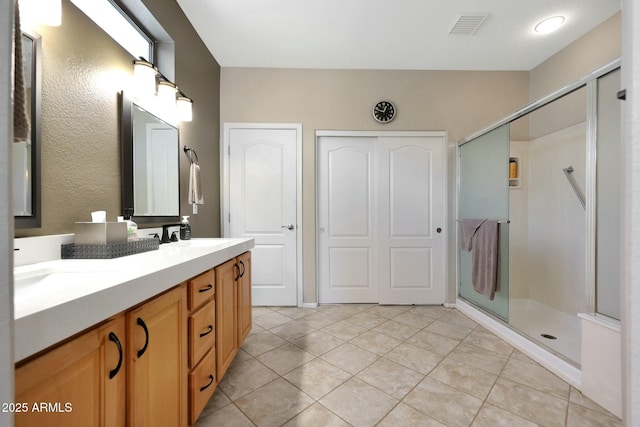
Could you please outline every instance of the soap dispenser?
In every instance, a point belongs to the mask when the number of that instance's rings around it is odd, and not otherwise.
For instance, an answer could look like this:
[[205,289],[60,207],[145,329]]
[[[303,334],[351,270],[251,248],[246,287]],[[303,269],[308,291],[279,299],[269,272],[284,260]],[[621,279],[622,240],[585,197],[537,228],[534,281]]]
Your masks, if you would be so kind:
[[188,220],[189,216],[182,216],[182,220],[180,228],[180,239],[183,240],[187,240],[191,239],[191,227]]

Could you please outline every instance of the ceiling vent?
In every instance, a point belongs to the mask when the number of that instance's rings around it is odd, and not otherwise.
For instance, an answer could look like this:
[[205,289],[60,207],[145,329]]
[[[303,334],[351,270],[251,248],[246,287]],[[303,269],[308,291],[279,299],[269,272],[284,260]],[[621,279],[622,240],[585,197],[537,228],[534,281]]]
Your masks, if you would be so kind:
[[482,23],[486,20],[489,15],[487,14],[462,14],[451,28],[449,32],[450,35],[471,35],[475,34]]

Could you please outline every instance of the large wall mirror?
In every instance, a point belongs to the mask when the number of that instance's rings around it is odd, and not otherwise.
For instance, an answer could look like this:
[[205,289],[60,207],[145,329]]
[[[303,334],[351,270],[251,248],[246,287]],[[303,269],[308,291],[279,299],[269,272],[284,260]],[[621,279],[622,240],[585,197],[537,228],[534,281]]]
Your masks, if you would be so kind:
[[41,102],[41,37],[34,33],[23,32],[21,40],[25,81],[25,96],[27,103],[26,111],[31,123],[31,131],[30,138],[25,141],[16,142],[12,144],[12,184],[15,224],[16,228],[33,228],[41,226],[40,177],[40,148],[41,126],[40,122]]
[[121,96],[122,102],[121,134],[122,138],[122,204],[124,212],[132,211],[134,221],[141,225],[178,221],[180,208],[179,187],[179,133],[177,128],[147,111],[123,93]]

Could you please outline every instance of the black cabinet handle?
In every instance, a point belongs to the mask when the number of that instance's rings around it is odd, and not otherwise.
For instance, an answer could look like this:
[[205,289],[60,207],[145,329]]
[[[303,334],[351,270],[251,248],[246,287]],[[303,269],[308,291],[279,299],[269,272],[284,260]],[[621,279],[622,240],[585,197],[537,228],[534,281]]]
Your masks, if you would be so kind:
[[206,385],[200,388],[200,390],[201,392],[205,390],[212,385],[214,381],[214,377],[213,375],[209,375],[209,383]]
[[242,260],[239,261],[239,262],[242,268],[241,270],[240,277],[243,277],[245,272],[245,266]]
[[203,293],[208,291],[212,289],[213,287],[213,285],[211,284],[206,285],[208,286],[203,287],[198,290],[199,293]]
[[238,264],[239,263],[234,263],[234,268],[236,269],[237,273],[235,277],[234,276],[234,281],[239,281],[237,280],[241,277],[240,274],[240,268]]
[[118,349],[119,353],[119,359],[117,365],[114,369],[110,371],[109,375],[109,379],[111,379],[115,377],[121,368],[122,363],[123,359],[123,351],[121,343],[116,334],[110,331],[109,336],[109,340],[115,343]]
[[207,331],[204,332],[199,334],[200,337],[204,337],[211,333],[213,330],[214,329],[212,325],[208,325],[208,327]]
[[137,355],[139,359],[145,352],[148,346],[149,342],[149,332],[147,327],[145,323],[142,319],[138,317],[137,320],[137,324],[142,327],[145,333],[145,343],[142,349],[138,350]]

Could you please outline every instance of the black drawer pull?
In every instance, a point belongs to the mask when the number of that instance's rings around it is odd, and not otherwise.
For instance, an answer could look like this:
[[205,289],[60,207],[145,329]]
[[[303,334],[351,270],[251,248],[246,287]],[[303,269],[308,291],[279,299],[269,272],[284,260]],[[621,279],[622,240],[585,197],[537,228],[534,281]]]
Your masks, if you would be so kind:
[[199,289],[198,291],[199,293],[203,293],[208,291],[212,289],[213,287],[213,285],[212,284],[208,284],[208,285],[204,287]]
[[209,375],[209,383],[206,385],[200,388],[200,390],[201,392],[205,390],[212,385],[214,381],[214,377],[213,375]]
[[137,355],[139,359],[145,352],[148,346],[149,342],[149,332],[147,327],[145,323],[142,319],[138,317],[137,320],[137,324],[142,327],[145,333],[145,343],[142,349],[138,350]]
[[214,328],[213,327],[212,325],[208,325],[208,327],[207,331],[204,332],[199,334],[199,335],[201,338],[206,336],[212,332]]
[[241,259],[239,262],[242,268],[241,269],[240,277],[243,277],[245,273],[245,265],[243,261]]
[[122,363],[123,359],[123,351],[121,343],[116,334],[110,331],[109,336],[109,340],[115,343],[118,349],[119,353],[119,359],[117,365],[114,369],[110,371],[109,375],[109,379],[111,379],[115,377],[121,368]]

